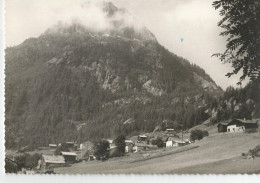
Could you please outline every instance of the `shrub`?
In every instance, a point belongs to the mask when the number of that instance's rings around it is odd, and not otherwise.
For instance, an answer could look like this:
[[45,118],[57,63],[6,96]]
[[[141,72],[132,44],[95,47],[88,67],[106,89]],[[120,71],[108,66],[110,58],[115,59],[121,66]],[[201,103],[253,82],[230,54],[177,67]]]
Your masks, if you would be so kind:
[[41,155],[36,153],[36,154],[31,155],[26,153],[21,155],[20,155],[16,157],[15,158],[16,163],[17,161],[18,169],[22,170],[20,169],[22,168],[33,168],[37,166],[38,164],[38,160],[40,159]]
[[250,149],[248,154],[252,154],[250,155],[260,157],[260,145],[256,146],[254,149]]
[[161,137],[156,137],[158,138],[154,139],[151,141],[152,145],[157,145],[158,148],[162,148],[164,145],[163,141]]
[[209,135],[208,131],[205,130],[205,131],[197,129],[196,130],[192,130],[190,135],[190,139],[191,141],[200,140]]
[[210,120],[210,125],[213,125],[218,123],[219,122],[216,117],[212,117]]
[[206,130],[201,133],[203,133],[203,137],[209,136],[208,130],[207,132]]
[[41,155],[36,153],[36,154],[26,156],[26,161],[25,166],[28,168],[33,168],[37,166],[38,165],[38,161],[41,157]]

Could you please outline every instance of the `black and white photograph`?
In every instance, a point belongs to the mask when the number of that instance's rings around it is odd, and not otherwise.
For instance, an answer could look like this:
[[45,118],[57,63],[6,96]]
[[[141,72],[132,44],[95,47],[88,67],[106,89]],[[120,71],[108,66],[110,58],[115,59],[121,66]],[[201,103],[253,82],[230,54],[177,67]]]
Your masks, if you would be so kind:
[[143,175],[161,174],[166,175],[199,174],[260,174],[260,0],[254,0],[32,0],[5,0],[4,31],[4,120],[5,173],[26,174],[91,174],[114,175],[119,174],[128,175],[132,174]]

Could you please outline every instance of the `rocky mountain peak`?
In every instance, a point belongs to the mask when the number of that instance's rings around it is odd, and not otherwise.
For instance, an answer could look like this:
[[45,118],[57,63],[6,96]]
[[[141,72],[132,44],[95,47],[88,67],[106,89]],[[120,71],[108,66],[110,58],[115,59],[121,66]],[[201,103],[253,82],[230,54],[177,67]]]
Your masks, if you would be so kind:
[[116,14],[116,12],[120,10],[120,11],[124,9],[120,9],[115,6],[112,2],[102,2],[102,6],[104,6],[102,8],[105,13],[107,13],[108,16],[112,16]]
[[[120,37],[133,40],[147,41],[148,40],[153,41],[157,41],[154,35],[143,25],[139,22],[137,18],[130,13],[124,9],[120,9],[110,2],[106,2],[95,4],[87,2],[83,4],[79,7],[80,17],[72,17],[68,20],[62,20],[53,26],[47,29],[44,34],[61,34],[84,33],[90,34],[97,36],[101,36],[106,35],[107,37],[111,36],[112,37]],[[97,13],[100,15],[97,19],[93,20]]]

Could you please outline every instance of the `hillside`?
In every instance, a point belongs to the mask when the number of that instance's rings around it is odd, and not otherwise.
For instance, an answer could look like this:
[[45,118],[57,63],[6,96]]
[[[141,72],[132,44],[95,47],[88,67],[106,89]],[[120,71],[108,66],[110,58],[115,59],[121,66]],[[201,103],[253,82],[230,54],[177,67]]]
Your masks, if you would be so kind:
[[243,88],[239,88],[229,87],[224,91],[223,95],[218,98],[213,100],[208,110],[209,110],[211,114],[211,118],[204,123],[211,124],[213,124],[231,119],[246,119],[251,120],[249,119],[255,118],[255,119],[260,117],[260,81],[258,80],[253,81],[255,82],[250,82]]
[[110,25],[109,29],[95,30],[89,28],[79,21],[74,21],[70,24],[59,23],[45,32],[37,38],[28,39],[18,46],[7,48],[5,61],[6,65],[5,95],[6,99],[5,123],[6,129],[6,148],[12,148],[28,145],[32,147],[39,146],[44,146],[50,143],[58,143],[62,141],[72,141],[81,142],[87,140],[93,140],[103,137],[113,137],[121,133],[128,135],[133,135],[143,132],[150,132],[165,119],[176,121],[182,124],[184,129],[194,126],[209,118],[210,114],[206,110],[214,98],[222,94],[221,90],[204,70],[175,55],[160,45],[153,34],[145,27],[137,27],[125,23],[125,17],[132,16],[125,10],[119,9],[111,3],[104,3],[102,8]]
[[[206,137],[201,140],[183,147],[176,147],[147,151],[141,153],[132,153],[128,156],[117,158],[112,158],[105,162],[97,161],[91,161],[74,164],[72,167],[63,167],[55,169],[55,172],[59,174],[95,174],[99,173],[110,174],[234,174],[243,173],[251,174],[260,172],[260,166],[259,168],[260,158],[256,157],[254,160],[242,158],[241,153],[245,153],[257,146],[259,143],[260,133],[217,133],[217,125],[207,127],[205,126],[196,128],[206,129],[210,132],[208,137]],[[149,154],[158,157],[144,160],[143,154]],[[187,148],[193,146],[198,148],[189,149]],[[178,150],[183,152],[175,153]],[[181,149],[188,149],[184,151]],[[188,136],[190,134],[184,134]],[[161,154],[167,154],[164,156]]]

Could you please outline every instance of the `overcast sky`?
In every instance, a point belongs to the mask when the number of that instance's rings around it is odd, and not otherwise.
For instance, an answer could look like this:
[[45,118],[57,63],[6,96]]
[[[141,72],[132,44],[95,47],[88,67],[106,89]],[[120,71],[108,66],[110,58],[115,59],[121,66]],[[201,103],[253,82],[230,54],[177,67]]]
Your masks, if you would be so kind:
[[[221,29],[217,27],[217,23],[221,18],[216,10],[212,6],[213,0],[111,0],[117,7],[126,9],[142,22],[156,37],[158,41],[170,51],[202,67],[213,79],[216,83],[224,89],[232,84],[235,88],[240,76],[235,76],[228,78],[224,75],[232,70],[229,64],[223,64],[216,58],[210,57],[214,53],[222,52],[225,48],[225,39],[219,36]],[[57,21],[72,15],[81,16],[82,12],[77,9],[82,0],[6,0],[6,34],[6,46],[12,46],[20,44],[26,39],[30,37],[37,37],[49,27],[57,23]],[[86,17],[86,20],[91,21],[100,20],[99,13],[94,10],[91,15]],[[181,38],[185,39],[181,42]]]

